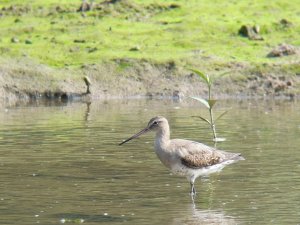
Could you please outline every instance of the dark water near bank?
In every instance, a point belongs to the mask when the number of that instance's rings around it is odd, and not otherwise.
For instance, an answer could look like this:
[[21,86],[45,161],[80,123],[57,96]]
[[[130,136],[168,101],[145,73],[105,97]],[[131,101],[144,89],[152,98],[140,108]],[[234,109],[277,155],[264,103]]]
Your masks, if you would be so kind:
[[114,100],[105,102],[81,103],[62,105],[40,105],[3,109],[0,113],[0,224],[81,224],[202,224],[300,224],[300,103],[284,101],[239,101],[219,102],[217,114],[225,109],[231,108],[230,112],[220,120],[217,128],[220,136],[226,138],[225,142],[216,144],[219,149],[242,153],[246,160],[226,167],[222,172],[196,182],[197,194],[194,206],[189,195],[189,184],[185,178],[172,175],[158,160],[153,151],[153,134],[148,134],[138,139],[121,146],[116,145],[145,126],[150,118],[156,115],[163,115],[169,119],[173,138],[185,138],[203,142],[212,145],[210,132],[205,124],[190,117],[197,115],[207,115],[206,111],[196,102],[189,100],[178,103],[168,100],[135,100],[121,101]]

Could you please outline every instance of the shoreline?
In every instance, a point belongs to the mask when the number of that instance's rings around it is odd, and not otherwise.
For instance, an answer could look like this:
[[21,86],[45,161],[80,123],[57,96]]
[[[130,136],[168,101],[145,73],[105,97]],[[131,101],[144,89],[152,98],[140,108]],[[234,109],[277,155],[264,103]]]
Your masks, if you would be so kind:
[[[87,66],[80,69],[55,69],[29,62],[14,63],[3,66],[5,64],[0,65],[0,79],[1,83],[0,90],[0,105],[4,106],[8,105],[12,106],[22,102],[25,103],[42,100],[53,101],[91,101],[101,99],[164,98],[171,98],[178,99],[190,96],[200,96],[204,98],[207,94],[207,87],[198,76],[181,66],[174,64],[153,64],[149,62],[143,62],[135,61],[133,66],[120,70],[119,65],[110,63],[107,64]],[[263,72],[259,69],[255,70],[249,67],[242,70],[234,70],[238,68],[231,68],[232,73],[228,76],[218,78],[212,87],[212,93],[215,98],[220,99],[300,99],[300,75],[289,72],[284,73],[277,68],[268,67]],[[91,94],[87,94],[87,87],[83,78],[87,76],[91,81]],[[208,72],[208,74],[215,74],[225,70],[219,69]],[[201,65],[193,67],[201,69]]]

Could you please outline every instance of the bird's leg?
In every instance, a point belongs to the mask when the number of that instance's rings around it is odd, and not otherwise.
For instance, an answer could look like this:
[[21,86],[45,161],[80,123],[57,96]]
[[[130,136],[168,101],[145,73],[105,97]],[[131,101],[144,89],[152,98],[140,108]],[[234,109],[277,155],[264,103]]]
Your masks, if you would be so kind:
[[193,196],[196,195],[195,187],[194,186],[194,182],[192,181],[190,182],[191,188],[191,192],[189,193]]
[[190,193],[193,198],[196,194],[196,193],[195,189],[194,184],[196,178],[193,174],[191,177],[188,177],[189,183],[190,181],[191,188],[191,192]]

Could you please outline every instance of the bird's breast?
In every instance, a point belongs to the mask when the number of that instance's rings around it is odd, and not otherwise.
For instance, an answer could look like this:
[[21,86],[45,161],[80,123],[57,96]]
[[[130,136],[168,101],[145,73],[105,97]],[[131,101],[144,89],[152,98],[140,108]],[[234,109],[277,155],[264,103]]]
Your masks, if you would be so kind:
[[171,167],[171,161],[170,156],[166,153],[162,151],[155,149],[155,152],[157,156],[160,160],[166,167],[170,169]]

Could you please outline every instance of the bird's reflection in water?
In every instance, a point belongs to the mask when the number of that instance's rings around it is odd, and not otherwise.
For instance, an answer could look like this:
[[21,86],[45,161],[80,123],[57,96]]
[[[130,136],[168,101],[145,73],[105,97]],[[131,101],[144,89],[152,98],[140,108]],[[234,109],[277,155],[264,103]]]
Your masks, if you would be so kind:
[[188,206],[186,211],[178,217],[173,219],[172,223],[170,224],[175,225],[183,225],[181,224],[190,225],[205,225],[218,224],[227,225],[240,224],[234,218],[230,216],[225,214],[222,210],[208,210],[210,209],[205,210],[197,209],[194,204],[192,204]]
[[204,202],[201,202],[201,193],[196,194],[196,196],[191,196],[191,203],[187,205],[183,211],[175,218],[173,220],[171,224],[174,225],[184,224],[187,225],[207,225],[211,224],[216,225],[216,224],[227,225],[239,224],[239,221],[235,218],[229,215],[225,214],[224,210],[220,209],[213,209],[213,204],[215,197],[215,186],[214,184],[216,180],[212,178],[210,179],[206,178],[202,178],[202,182],[206,183],[209,191],[208,198],[205,199]]

